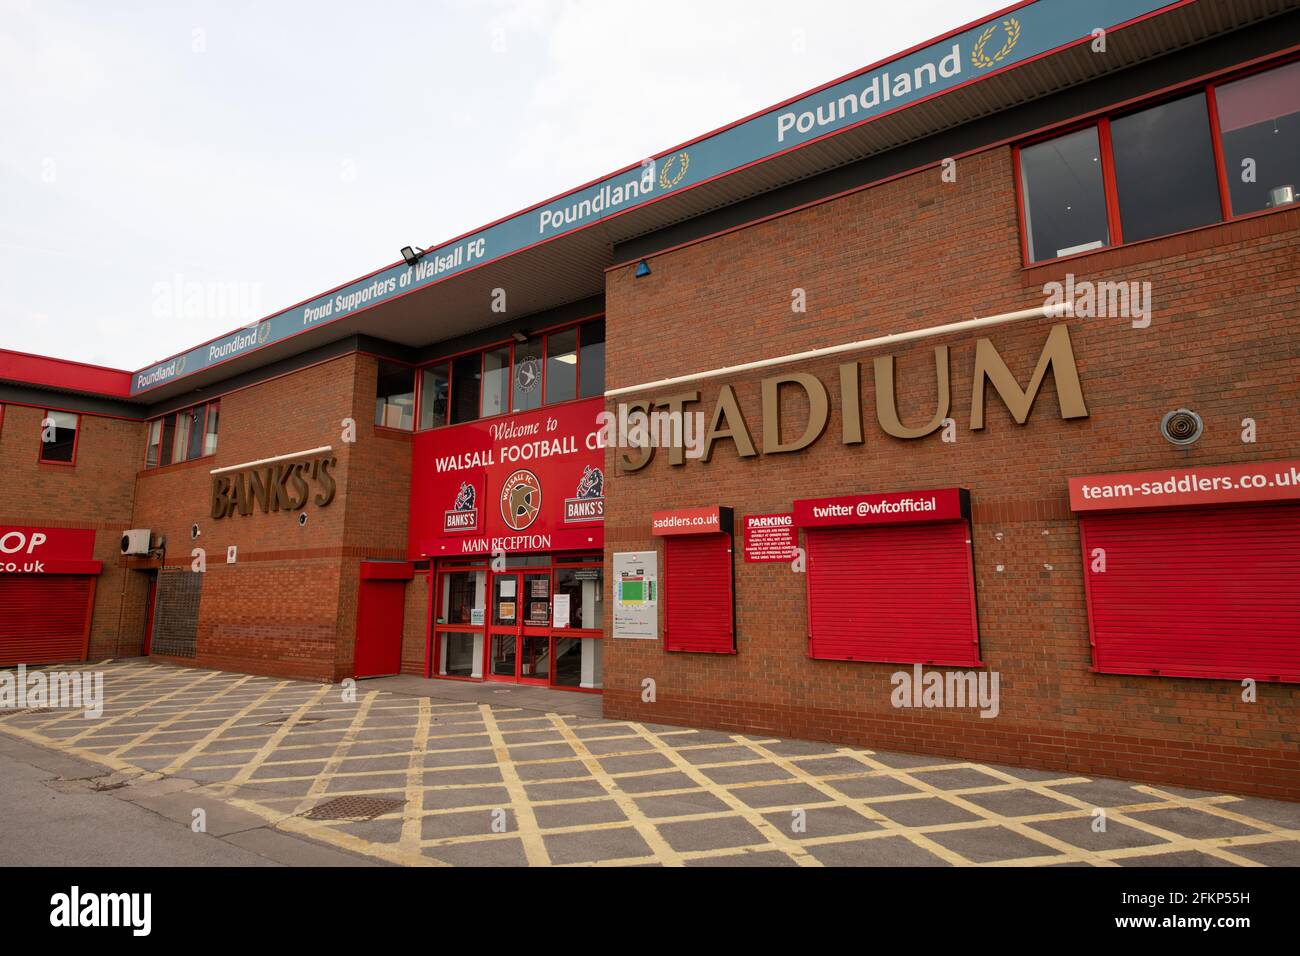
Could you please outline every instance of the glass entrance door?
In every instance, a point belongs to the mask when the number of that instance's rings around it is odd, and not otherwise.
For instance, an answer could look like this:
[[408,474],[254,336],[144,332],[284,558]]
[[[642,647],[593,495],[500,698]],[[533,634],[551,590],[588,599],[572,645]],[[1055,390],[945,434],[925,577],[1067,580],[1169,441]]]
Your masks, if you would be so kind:
[[523,624],[520,604],[521,596],[522,575],[515,573],[497,573],[492,575],[491,623],[488,656],[487,678],[495,680],[512,681],[518,680],[519,648]]

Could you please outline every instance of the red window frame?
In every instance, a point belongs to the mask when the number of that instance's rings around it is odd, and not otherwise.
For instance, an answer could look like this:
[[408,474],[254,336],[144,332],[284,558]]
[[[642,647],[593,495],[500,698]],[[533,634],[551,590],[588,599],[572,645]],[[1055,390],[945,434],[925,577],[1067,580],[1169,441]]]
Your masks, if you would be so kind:
[[[513,389],[517,343],[512,338],[496,341],[487,345],[448,354],[416,366],[416,407],[415,432],[433,431],[442,428],[467,424],[471,422],[452,423],[451,409],[455,386],[455,360],[472,355],[479,355],[480,375],[479,416],[469,421],[474,422],[520,413],[513,405]],[[537,407],[525,410],[530,412],[571,402],[588,400],[598,396],[581,397],[582,349],[583,329],[605,320],[605,314],[597,314],[536,331],[529,336],[542,341],[540,392],[543,400]],[[577,328],[576,363],[574,398],[553,402],[546,401],[546,377],[551,335]],[[488,416],[483,413],[485,370],[486,354],[507,346],[510,350],[509,373],[506,383],[505,406],[503,411]],[[425,370],[444,365],[447,369],[448,409],[442,424],[421,427],[423,408],[423,374]]]
[[[1233,215],[1219,120],[1216,89],[1229,83],[1287,65],[1300,59],[1300,55],[1292,54],[1241,70],[1232,71],[1208,80],[1199,80],[1166,89],[1147,97],[1109,108],[1083,119],[1067,122],[1015,144],[1012,149],[1012,175],[1020,237],[1021,260],[1023,268],[1035,268],[1129,245],[1159,240],[1189,232],[1296,208],[1299,204]],[[1130,244],[1123,239],[1110,130],[1111,120],[1137,113],[1200,92],[1206,97],[1206,110],[1219,191],[1220,220],[1178,232],[1146,238]],[[1097,129],[1110,242],[1103,246],[1062,256],[1030,260],[1020,152],[1025,149],[1093,126]]]
[[[219,415],[221,401],[217,399],[176,410],[145,422],[145,450],[143,460],[143,469],[151,471],[172,465],[201,460],[205,458],[215,457],[216,451],[210,453],[206,452],[207,423],[211,409],[216,409]],[[177,460],[173,457],[164,463],[164,444],[166,433],[166,424],[169,419],[173,421],[172,441],[175,442],[175,425],[180,415],[187,414],[199,408],[203,411],[200,426],[200,443],[201,453],[194,457]],[[150,431],[156,422],[159,427],[159,461],[153,464],[149,464]]]
[[[43,410],[37,452],[37,464],[64,467],[75,467],[77,459],[81,432],[81,413],[58,409],[47,408]],[[53,412],[74,416],[76,421],[71,461],[66,462],[45,460],[43,454],[47,443],[43,439],[45,423]]]

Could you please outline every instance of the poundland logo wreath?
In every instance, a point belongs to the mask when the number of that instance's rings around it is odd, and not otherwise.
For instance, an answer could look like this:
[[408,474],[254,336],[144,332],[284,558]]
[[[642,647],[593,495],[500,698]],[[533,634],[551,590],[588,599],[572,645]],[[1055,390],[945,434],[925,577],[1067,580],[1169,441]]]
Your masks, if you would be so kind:
[[519,531],[525,530],[534,523],[540,512],[542,500],[542,491],[539,479],[531,471],[520,469],[509,476],[504,483],[501,494],[501,514],[507,526],[512,530]]
[[[1021,34],[1021,24],[1017,18],[1008,18],[1000,23],[990,24],[977,40],[972,49],[971,59],[974,66],[981,69],[986,69],[1003,61],[1016,46]],[[1001,39],[1001,48],[994,48]]]

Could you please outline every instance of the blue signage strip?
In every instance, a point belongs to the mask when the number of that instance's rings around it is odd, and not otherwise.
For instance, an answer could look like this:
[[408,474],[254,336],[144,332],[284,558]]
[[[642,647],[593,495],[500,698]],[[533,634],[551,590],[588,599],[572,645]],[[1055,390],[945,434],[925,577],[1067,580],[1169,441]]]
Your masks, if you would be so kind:
[[134,374],[130,393],[135,395],[304,331],[354,314],[376,304],[621,213],[669,193],[684,190],[1014,64],[1158,10],[1181,5],[1186,0],[1036,0],[948,38],[752,118],[685,147],[524,212],[461,239],[432,249],[413,267],[402,263]]

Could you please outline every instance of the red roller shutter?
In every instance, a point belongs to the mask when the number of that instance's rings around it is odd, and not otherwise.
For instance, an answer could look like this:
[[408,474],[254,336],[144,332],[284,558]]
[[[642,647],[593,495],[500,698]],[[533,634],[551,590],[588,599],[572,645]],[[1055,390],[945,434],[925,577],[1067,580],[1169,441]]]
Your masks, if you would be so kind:
[[806,529],[807,569],[811,657],[825,659],[963,666],[980,665],[970,540],[966,521],[947,521],[923,524]]
[[[1080,519],[1094,671],[1213,678],[1300,682],[1300,504],[1092,515]],[[1104,551],[1105,570],[1099,572],[1096,548]]]
[[665,538],[665,648],[670,651],[680,651],[729,654],[735,651],[733,617],[732,540],[730,534],[701,534]]
[[95,579],[87,575],[54,575],[0,574],[0,666],[49,663],[84,660],[86,655]]

